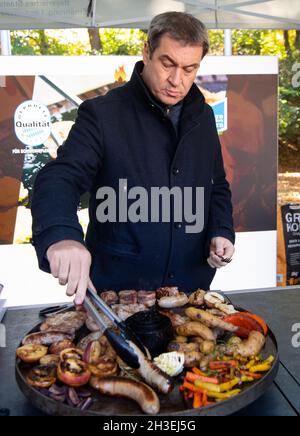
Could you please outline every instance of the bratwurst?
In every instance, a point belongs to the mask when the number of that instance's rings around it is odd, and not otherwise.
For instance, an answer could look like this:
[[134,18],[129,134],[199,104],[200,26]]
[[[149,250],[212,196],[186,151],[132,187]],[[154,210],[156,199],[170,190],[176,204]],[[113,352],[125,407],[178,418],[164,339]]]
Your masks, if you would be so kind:
[[190,307],[185,310],[185,314],[191,319],[195,321],[198,321],[210,328],[220,328],[226,331],[233,333],[237,331],[239,327],[237,327],[232,324],[225,322],[221,319],[203,310],[191,307]]
[[239,354],[243,357],[258,356],[265,344],[266,340],[263,334],[257,331],[251,331],[248,338],[240,343],[235,344],[237,345],[232,345],[227,348],[226,354],[229,355]]
[[160,392],[167,394],[173,389],[173,382],[171,378],[165,373],[154,363],[147,357],[143,353],[133,342],[127,341],[137,356],[140,367],[136,370],[146,382],[151,386],[156,389]]
[[195,321],[191,321],[176,328],[176,332],[178,335],[187,336],[199,336],[203,339],[205,340],[214,341],[215,343],[215,337],[212,331],[206,326],[205,325]]
[[185,305],[189,302],[189,300],[186,294],[182,292],[181,292],[176,296],[167,296],[163,297],[158,300],[158,305],[162,308],[172,308],[181,307]]
[[157,394],[147,385],[141,382],[123,377],[117,377],[112,376],[108,377],[91,377],[90,382],[91,386],[102,394],[113,396],[120,396],[128,398],[137,402],[141,408],[145,413],[154,415],[158,413],[160,409],[160,403]]

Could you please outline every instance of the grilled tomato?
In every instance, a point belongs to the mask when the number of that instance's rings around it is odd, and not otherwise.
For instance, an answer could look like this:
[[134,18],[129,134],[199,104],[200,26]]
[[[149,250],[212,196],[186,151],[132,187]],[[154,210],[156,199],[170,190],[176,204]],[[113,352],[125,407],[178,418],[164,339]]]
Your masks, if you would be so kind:
[[61,351],[60,354],[60,360],[63,361],[67,359],[70,359],[83,360],[83,358],[84,352],[79,348],[75,348],[75,347],[73,348],[67,348]]
[[47,354],[48,349],[46,346],[35,344],[28,344],[17,348],[16,353],[19,358],[23,361],[27,363],[33,363],[38,362],[41,358]]
[[73,358],[68,358],[61,361],[58,366],[57,371],[57,375],[60,381],[72,387],[78,387],[84,385],[89,381],[91,374],[90,370],[88,368],[87,364],[81,360]]
[[54,354],[48,354],[44,356],[40,359],[40,364],[43,365],[55,366],[57,367],[59,363],[60,359],[58,355]]
[[27,382],[32,386],[40,388],[47,388],[49,387],[56,382],[56,368],[52,366],[48,365],[40,365],[31,369],[28,373],[26,377]]
[[248,316],[248,317],[252,318],[258,322],[261,326],[263,330],[265,336],[267,336],[268,332],[268,327],[265,321],[261,317],[256,314],[251,313],[247,312],[243,312],[243,314]]
[[91,372],[94,376],[99,377],[109,376],[116,375],[118,370],[118,366],[117,362],[109,358],[103,356],[99,358],[98,362],[94,364],[89,364],[89,368]]

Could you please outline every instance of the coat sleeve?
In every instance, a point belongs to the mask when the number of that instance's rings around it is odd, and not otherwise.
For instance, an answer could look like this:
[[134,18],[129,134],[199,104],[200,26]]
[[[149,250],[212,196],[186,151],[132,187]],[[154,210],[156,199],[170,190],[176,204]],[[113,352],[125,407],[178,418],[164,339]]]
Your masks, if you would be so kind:
[[[215,128],[215,153],[213,173],[212,184],[212,190],[211,199],[209,207],[208,235],[207,242],[208,247],[209,247],[211,239],[218,236],[223,237],[229,240],[234,244],[235,242],[235,234],[233,220],[233,211],[231,199],[231,193],[228,181],[226,179],[222,154],[221,146],[216,127]],[[215,120],[212,110],[211,112],[213,118],[212,121],[215,127]]]
[[33,221],[32,230],[32,242],[36,250],[40,268],[49,273],[49,264],[46,258],[46,252],[49,246],[62,240],[74,240],[84,244],[83,232],[77,216],[77,211],[81,195],[90,190],[96,175],[101,167],[103,159],[103,145],[101,125],[97,117],[94,100],[87,100],[79,106],[77,118],[64,145],[59,148],[57,158],[46,165],[38,174],[34,186],[31,209]]

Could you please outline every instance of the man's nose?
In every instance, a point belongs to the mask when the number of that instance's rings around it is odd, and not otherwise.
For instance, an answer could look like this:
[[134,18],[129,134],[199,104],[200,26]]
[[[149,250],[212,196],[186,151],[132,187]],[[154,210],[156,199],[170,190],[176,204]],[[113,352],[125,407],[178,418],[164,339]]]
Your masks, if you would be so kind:
[[180,85],[181,81],[181,69],[179,68],[174,68],[172,71],[172,72],[169,77],[169,81],[172,85],[172,86],[176,87]]

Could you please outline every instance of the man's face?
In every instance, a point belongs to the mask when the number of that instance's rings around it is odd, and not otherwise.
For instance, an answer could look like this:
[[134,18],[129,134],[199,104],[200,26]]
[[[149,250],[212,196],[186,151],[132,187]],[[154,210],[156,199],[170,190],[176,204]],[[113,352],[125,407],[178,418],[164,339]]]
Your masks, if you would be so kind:
[[154,51],[150,57],[149,47],[146,42],[143,55],[144,68],[143,73],[143,78],[146,84],[156,99],[167,105],[174,105],[184,98],[188,93],[194,81],[202,59],[203,53],[203,47],[194,45],[183,45],[180,41],[176,41],[166,34],[162,36],[159,46]]

